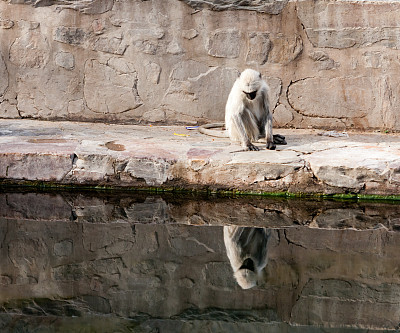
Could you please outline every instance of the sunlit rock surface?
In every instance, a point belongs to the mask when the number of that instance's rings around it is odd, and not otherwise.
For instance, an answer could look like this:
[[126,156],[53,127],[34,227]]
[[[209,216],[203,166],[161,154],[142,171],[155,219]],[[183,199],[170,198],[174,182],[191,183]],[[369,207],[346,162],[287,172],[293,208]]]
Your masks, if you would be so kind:
[[[265,141],[256,143],[262,150],[254,152],[244,151],[238,143],[231,143],[228,138],[216,138],[199,133],[196,128],[191,130],[183,126],[149,126],[64,122],[48,122],[33,120],[3,120],[0,124],[0,181],[7,183],[26,182],[37,185],[42,182],[65,185],[103,186],[101,187],[179,189],[213,191],[278,192],[315,194],[376,195],[385,196],[400,195],[400,138],[397,134],[379,133],[362,133],[352,132],[279,129],[275,131],[286,136],[287,145],[278,145],[276,150],[265,150]],[[180,79],[184,74],[177,69],[174,78]],[[121,104],[109,104],[116,108],[125,107]],[[127,91],[121,86],[121,94]],[[127,99],[128,104],[135,101]],[[279,89],[279,80],[275,85]],[[127,94],[134,96],[133,91]]]

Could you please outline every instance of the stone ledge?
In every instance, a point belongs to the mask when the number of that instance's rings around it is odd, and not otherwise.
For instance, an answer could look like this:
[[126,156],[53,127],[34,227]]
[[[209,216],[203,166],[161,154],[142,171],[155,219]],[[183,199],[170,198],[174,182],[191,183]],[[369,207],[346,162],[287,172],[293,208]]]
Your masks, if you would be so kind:
[[323,131],[280,129],[274,132],[286,135],[288,145],[279,147],[276,151],[243,152],[238,144],[231,144],[228,139],[212,138],[181,126],[153,126],[117,125],[94,123],[50,122],[31,120],[1,120],[0,125],[0,179],[10,183],[23,181],[34,182],[50,182],[54,184],[117,187],[159,188],[163,189],[180,188],[195,190],[230,190],[261,193],[268,192],[280,192],[314,194],[347,194],[392,196],[400,195],[400,134],[350,133],[348,137],[331,137],[317,135]]

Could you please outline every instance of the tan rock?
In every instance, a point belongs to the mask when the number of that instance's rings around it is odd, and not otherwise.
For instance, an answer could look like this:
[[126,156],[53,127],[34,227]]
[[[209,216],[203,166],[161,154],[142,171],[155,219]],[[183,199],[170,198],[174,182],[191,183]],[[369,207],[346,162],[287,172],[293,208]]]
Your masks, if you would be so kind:
[[347,77],[343,78],[326,79],[324,78],[308,78],[293,83],[288,89],[288,101],[293,108],[305,116],[328,118],[359,118],[363,117],[372,111],[375,105],[375,99],[372,93],[373,89],[373,85],[370,79],[365,77]]
[[280,104],[274,109],[273,114],[273,123],[275,127],[283,127],[287,125],[293,120],[293,116],[292,112],[287,109],[283,104]]
[[216,57],[223,58],[236,58],[239,56],[240,48],[240,32],[236,29],[218,29],[210,33],[206,45],[206,49],[209,55]]
[[[110,59],[106,63],[102,63],[96,60],[88,60],[85,66],[85,77],[84,92],[85,98],[88,108],[95,112],[107,114],[121,113],[139,107],[143,103],[137,91],[137,73],[132,64],[128,63],[121,59]],[[119,95],[118,99],[114,97]]]
[[20,67],[37,68],[41,68],[45,66],[49,58],[49,45],[46,37],[41,33],[40,29],[36,29],[39,27],[39,22],[35,24],[31,22],[27,22],[28,24],[24,25],[21,30],[21,36],[16,38],[10,47],[10,51],[9,58],[12,63]]

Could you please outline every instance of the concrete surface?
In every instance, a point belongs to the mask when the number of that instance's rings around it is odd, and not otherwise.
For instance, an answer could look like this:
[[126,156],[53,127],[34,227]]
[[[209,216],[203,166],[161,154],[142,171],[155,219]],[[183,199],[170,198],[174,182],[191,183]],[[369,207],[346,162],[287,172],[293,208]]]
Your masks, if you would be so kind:
[[182,126],[160,126],[116,125],[96,123],[50,122],[32,120],[0,120],[0,179],[7,182],[32,181],[79,185],[120,187],[173,188],[267,192],[314,193],[354,193],[374,195],[400,195],[400,135],[376,133],[348,133],[348,137],[333,137],[319,134],[330,133],[316,130],[303,130],[281,129],[274,131],[286,136],[288,144],[273,151],[243,152],[238,144],[231,144],[228,139],[214,138],[201,134],[196,130],[189,130]]

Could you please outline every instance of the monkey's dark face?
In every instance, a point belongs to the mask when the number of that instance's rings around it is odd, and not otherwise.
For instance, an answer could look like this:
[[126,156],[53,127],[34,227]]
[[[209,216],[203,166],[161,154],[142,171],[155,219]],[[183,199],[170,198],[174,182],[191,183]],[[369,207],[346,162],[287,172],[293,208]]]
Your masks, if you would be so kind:
[[243,92],[249,100],[254,100],[257,94],[257,89],[256,91],[248,92],[244,92],[243,90]]

